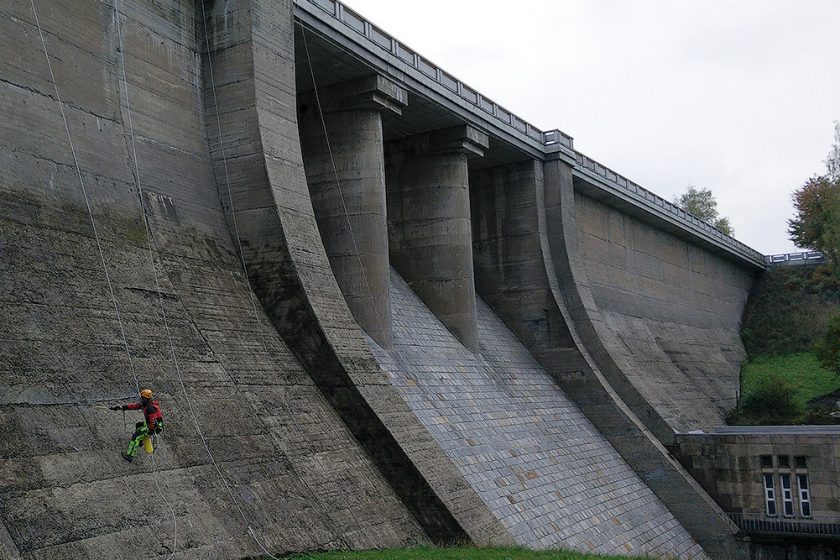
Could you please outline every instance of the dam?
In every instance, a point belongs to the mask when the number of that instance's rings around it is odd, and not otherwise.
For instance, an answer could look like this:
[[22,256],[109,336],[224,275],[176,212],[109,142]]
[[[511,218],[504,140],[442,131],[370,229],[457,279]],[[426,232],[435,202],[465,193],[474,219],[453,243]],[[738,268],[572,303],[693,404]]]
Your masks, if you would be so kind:
[[[748,552],[736,526],[670,452],[679,434],[718,425],[735,403],[743,351],[738,324],[754,278],[766,267],[763,256],[575,149],[572,137],[559,130],[541,130],[485,97],[336,0],[0,0],[4,58],[0,62],[0,282],[3,286],[0,382],[0,558],[134,558],[139,540],[155,558],[238,558],[261,553],[465,542],[679,558],[742,558]],[[139,387],[153,387],[167,422],[154,454],[126,463],[120,457],[130,422],[106,407],[135,399]]]

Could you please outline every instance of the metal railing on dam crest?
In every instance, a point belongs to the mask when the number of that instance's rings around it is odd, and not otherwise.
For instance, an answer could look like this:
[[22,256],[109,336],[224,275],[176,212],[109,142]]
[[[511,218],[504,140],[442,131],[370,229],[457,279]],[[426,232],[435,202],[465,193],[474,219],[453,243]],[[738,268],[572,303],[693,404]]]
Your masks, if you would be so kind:
[[755,267],[764,268],[769,263],[764,255],[609,168],[575,149],[573,137],[558,129],[542,130],[506,109],[436,65],[338,0],[295,0],[299,16],[305,14],[309,19],[336,30],[353,44],[358,46],[391,65],[399,65],[402,71],[411,72],[422,81],[434,84],[436,90],[459,103],[472,107],[472,114],[482,118],[486,123],[537,149],[545,157],[560,152],[573,161],[582,176],[602,183],[607,191],[613,190],[647,212],[676,224],[686,232],[705,240]]

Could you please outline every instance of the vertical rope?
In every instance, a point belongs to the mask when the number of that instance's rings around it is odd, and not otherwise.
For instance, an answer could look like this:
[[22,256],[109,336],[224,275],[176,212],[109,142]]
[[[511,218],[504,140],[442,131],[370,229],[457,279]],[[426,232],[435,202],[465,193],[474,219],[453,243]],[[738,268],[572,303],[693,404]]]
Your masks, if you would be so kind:
[[[245,283],[247,287],[249,301],[257,328],[260,343],[267,358],[270,354],[265,339],[264,326],[260,319],[255,296],[251,285],[248,267],[246,262],[233,199],[223,138],[213,65],[210,47],[206,13],[202,2],[202,16],[208,60],[208,66],[214,105],[216,109],[215,115],[223,166],[224,176],[232,224],[239,252],[240,262],[243,271]],[[365,533],[359,520],[352,508],[347,508],[361,535],[365,537],[370,548],[376,548],[369,536]],[[303,476],[296,472],[297,477],[315,499],[319,500],[319,493],[314,491]],[[291,412],[287,402],[284,402],[288,418],[292,418]],[[296,471],[288,451],[283,449],[284,453],[290,458],[290,465],[293,471]],[[337,536],[341,536],[341,532],[333,521],[333,529]],[[299,434],[303,435],[297,425],[291,422]],[[253,529],[249,527],[254,539],[262,546],[256,538]]]
[[[38,16],[34,0],[30,0],[30,4],[45,56],[51,80],[59,107],[77,175],[96,243],[102,267],[119,327],[120,333],[134,382],[136,391],[140,391],[139,382],[127,340],[123,323],[107,264],[88,195],[81,172],[79,163],[63,104],[52,67],[43,31]],[[174,526],[174,539],[172,552],[168,558],[170,560],[174,555],[177,548],[177,524],[175,511],[165,497],[158,481],[156,463],[153,455],[152,460],[154,482],[160,495],[172,514]],[[117,26],[119,34],[119,17],[117,11]],[[125,414],[123,410],[123,423],[125,432]],[[120,44],[122,50],[122,42],[120,33]]]
[[[337,189],[355,253],[361,270],[363,279],[374,314],[381,332],[384,334],[387,332],[384,327],[371,290],[363,261],[362,260],[350,218],[349,212],[341,186],[333,153],[331,146],[327,127],[312,64],[306,36],[306,31],[303,25],[298,22],[294,22],[300,27],[305,51],[320,119],[324,133],[325,141],[329,156]],[[386,283],[385,289],[390,289],[389,283]]]
[[70,131],[66,115],[50,60],[42,28],[41,28],[34,0],[30,1],[35,23],[38,29],[49,72],[64,125],[78,179],[93,232],[103,270],[118,323],[121,337],[126,354],[137,393],[140,391],[139,381],[137,377],[115,293],[109,272],[87,192],[81,172],[75,148]]
[[[150,265],[154,273],[155,283],[159,301],[167,334],[169,334],[169,329],[166,318],[152,250],[152,243],[144,203],[142,186],[133,127],[130,94],[126,72],[126,57],[121,29],[122,27],[120,17],[119,0],[115,0],[114,5],[115,21],[120,52],[122,56],[122,78],[125,95],[130,139],[135,170],[134,176],[136,181],[141,208],[141,214],[148,244],[148,250],[150,261]],[[172,515],[173,531],[173,540],[172,551],[166,560],[171,560],[177,550],[177,536],[178,532],[177,515],[162,489],[158,477],[157,467],[155,457],[152,453],[152,469],[155,484],[159,495],[166,505]],[[171,338],[169,340],[173,359],[177,369],[178,365]]]

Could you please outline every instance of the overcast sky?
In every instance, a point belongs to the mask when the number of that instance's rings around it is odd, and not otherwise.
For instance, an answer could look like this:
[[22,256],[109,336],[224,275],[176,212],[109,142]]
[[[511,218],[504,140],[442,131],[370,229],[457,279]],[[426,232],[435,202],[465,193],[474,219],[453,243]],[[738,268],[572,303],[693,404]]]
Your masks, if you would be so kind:
[[737,238],[765,254],[796,250],[788,238],[786,221],[794,215],[790,193],[812,175],[825,173],[824,161],[832,144],[834,120],[840,119],[840,0],[504,0],[346,0],[346,4],[470,86],[542,129],[559,128],[575,138],[575,148],[671,201],[691,184],[713,190],[721,215],[730,217]]

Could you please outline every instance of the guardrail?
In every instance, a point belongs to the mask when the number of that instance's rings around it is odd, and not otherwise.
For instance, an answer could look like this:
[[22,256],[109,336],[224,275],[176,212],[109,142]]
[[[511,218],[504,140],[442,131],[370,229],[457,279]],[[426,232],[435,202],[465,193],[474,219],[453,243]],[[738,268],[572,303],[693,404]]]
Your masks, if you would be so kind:
[[732,248],[759,262],[767,261],[765,256],[745,244],[726,234],[704,221],[699,219],[672,203],[583,154],[576,152],[577,164],[621,188],[636,198],[642,199],[651,205],[658,207],[682,221],[690,224]]
[[815,264],[825,262],[825,257],[822,252],[814,251],[803,252],[769,255],[764,257],[766,263],[770,265],[785,264]]
[[803,536],[823,538],[840,539],[840,523],[833,519],[828,520],[813,519],[775,518],[768,517],[762,514],[744,513],[727,513],[728,517],[744,532],[752,534],[774,535],[779,536]]
[[507,125],[546,146],[561,145],[573,151],[573,137],[557,129],[543,131],[479,93],[382,30],[353,10],[337,0],[297,0],[298,3],[307,2],[319,8],[361,36],[367,39],[370,44],[389,53],[457,95],[462,99]]

